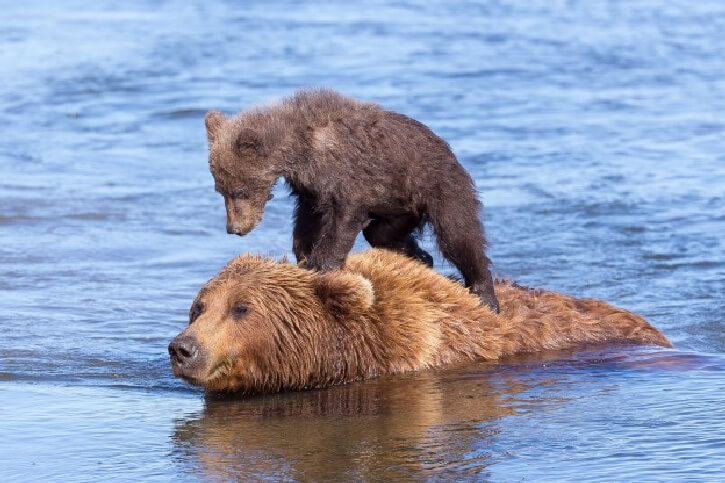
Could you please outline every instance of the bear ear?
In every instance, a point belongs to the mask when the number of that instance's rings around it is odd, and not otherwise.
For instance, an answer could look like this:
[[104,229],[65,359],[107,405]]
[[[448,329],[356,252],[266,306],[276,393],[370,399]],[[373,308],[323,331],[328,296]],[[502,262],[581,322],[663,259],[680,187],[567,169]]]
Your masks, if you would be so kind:
[[335,316],[347,316],[356,314],[370,309],[375,300],[374,290],[370,281],[362,276],[352,273],[340,271],[332,271],[318,275],[315,279],[315,289],[318,296],[327,309]]
[[263,144],[261,136],[254,130],[250,128],[242,128],[236,136],[234,148],[240,153],[250,149],[258,152],[262,152]]
[[214,141],[221,127],[226,121],[227,119],[225,115],[219,112],[215,111],[211,111],[206,114],[205,118],[205,122],[207,133],[207,138],[210,143]]

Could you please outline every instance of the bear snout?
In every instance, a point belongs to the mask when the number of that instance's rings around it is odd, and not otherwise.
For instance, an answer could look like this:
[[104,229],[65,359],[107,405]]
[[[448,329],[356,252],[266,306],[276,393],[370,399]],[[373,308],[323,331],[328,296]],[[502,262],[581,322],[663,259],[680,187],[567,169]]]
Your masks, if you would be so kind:
[[175,375],[184,375],[184,371],[192,367],[199,358],[199,345],[195,338],[187,336],[178,336],[169,344],[168,349],[172,369]]
[[242,227],[229,223],[227,223],[227,233],[236,235],[243,236],[249,233],[254,227],[248,227],[250,228]]

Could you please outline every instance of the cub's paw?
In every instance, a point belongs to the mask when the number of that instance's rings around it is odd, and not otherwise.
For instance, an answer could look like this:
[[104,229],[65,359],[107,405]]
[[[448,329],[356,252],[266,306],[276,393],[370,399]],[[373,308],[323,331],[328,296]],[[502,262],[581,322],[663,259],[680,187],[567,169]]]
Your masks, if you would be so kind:
[[433,257],[429,253],[422,249],[418,248],[415,252],[410,254],[411,257],[419,261],[424,264],[430,268],[432,268],[434,264]]

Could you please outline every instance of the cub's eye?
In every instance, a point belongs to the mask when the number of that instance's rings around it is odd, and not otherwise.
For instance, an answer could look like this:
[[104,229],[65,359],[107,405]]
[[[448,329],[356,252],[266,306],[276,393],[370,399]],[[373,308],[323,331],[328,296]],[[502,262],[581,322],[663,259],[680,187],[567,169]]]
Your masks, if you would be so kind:
[[242,188],[239,188],[234,190],[231,194],[232,198],[244,199],[248,199],[248,195],[246,191]]
[[239,320],[243,318],[249,312],[249,308],[245,305],[238,303],[232,307],[231,313],[233,317],[235,320]]
[[196,301],[192,306],[190,310],[189,315],[190,324],[192,323],[200,316],[204,309],[204,304],[200,301]]

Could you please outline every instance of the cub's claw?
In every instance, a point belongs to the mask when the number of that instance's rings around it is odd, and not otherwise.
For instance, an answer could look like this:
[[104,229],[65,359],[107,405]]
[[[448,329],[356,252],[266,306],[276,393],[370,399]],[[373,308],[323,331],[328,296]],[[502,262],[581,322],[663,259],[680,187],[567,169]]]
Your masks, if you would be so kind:
[[488,307],[496,314],[500,314],[500,309],[498,301],[493,291],[492,285],[486,286],[482,284],[477,284],[471,287],[471,291],[478,296],[482,304]]
[[416,259],[426,265],[430,268],[432,268],[434,264],[433,257],[428,253],[424,250],[419,248],[416,252],[412,254],[412,258]]

